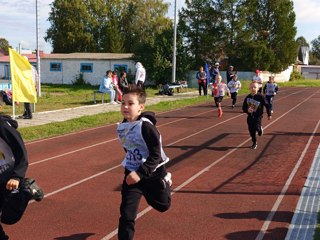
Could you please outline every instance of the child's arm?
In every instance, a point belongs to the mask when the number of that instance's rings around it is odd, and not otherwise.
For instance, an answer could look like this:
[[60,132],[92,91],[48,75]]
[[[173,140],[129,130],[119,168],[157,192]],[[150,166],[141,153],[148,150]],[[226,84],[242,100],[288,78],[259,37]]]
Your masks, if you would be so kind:
[[28,160],[27,153],[24,142],[23,141],[20,134],[16,129],[12,127],[6,122],[2,120],[1,119],[0,130],[0,135],[3,140],[7,143],[11,150],[14,156],[15,160],[14,166],[11,177],[7,184],[7,189],[10,190],[17,188],[19,184],[19,181],[24,178],[28,167]]

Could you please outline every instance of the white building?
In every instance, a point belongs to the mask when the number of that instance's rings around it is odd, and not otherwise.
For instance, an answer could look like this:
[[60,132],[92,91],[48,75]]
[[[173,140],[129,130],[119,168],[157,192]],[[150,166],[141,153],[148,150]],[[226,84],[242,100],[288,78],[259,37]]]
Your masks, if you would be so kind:
[[41,59],[41,83],[62,84],[72,84],[82,72],[84,80],[92,85],[99,85],[107,70],[119,70],[117,71],[125,70],[129,74],[135,74],[136,68],[135,70],[134,62],[131,58],[133,54],[105,53],[72,53],[68,54],[45,54]]

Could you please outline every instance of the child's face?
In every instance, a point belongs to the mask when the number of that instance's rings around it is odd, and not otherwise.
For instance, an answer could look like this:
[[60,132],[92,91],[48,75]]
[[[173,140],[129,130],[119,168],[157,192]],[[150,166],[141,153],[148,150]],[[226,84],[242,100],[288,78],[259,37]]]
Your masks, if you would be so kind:
[[258,84],[256,83],[251,83],[250,86],[250,90],[252,95],[258,94],[257,93],[259,89]]
[[217,83],[220,83],[222,78],[220,78],[222,77],[218,75],[216,78]]
[[138,96],[136,94],[132,93],[128,93],[128,94],[123,95],[121,106],[121,112],[124,118],[129,122],[136,121],[142,112],[144,108],[144,104],[140,104],[138,100]]

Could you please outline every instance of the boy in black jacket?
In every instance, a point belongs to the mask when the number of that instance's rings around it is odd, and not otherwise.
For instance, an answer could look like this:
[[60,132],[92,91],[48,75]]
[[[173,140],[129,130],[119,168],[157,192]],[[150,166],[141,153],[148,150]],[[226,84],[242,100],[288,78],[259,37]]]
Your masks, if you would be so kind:
[[247,119],[248,128],[250,135],[252,139],[252,144],[251,149],[256,149],[257,147],[256,133],[257,131],[260,137],[263,133],[262,121],[263,115],[263,107],[266,107],[269,121],[271,118],[271,112],[268,104],[266,104],[264,96],[260,93],[258,93],[259,87],[257,82],[252,82],[250,85],[250,90],[251,92],[244,100],[242,108],[244,112],[248,114]]
[[[10,117],[2,114],[2,105],[4,104],[1,97],[0,104],[0,201],[1,223],[9,224],[13,224],[19,221],[30,199],[33,199],[37,201],[41,201],[43,197],[43,191],[35,184],[33,179],[25,179],[25,175],[28,167],[28,160],[27,153],[24,142],[21,137],[20,133],[16,130],[18,126],[17,122]],[[0,223],[0,240],[9,240]]]
[[124,90],[121,108],[121,112],[124,118],[123,122],[119,124],[117,130],[119,139],[126,153],[122,164],[125,170],[121,193],[122,197],[120,209],[120,215],[118,231],[118,239],[133,239],[135,230],[135,220],[137,215],[139,203],[142,196],[147,200],[148,204],[158,211],[163,212],[167,211],[170,207],[171,203],[171,193],[170,186],[172,183],[171,178],[171,174],[166,171],[165,164],[169,159],[164,152],[162,146],[161,136],[156,127],[156,119],[153,112],[142,112],[144,108],[146,99],[146,94],[144,90],[138,86],[134,85],[130,85]]

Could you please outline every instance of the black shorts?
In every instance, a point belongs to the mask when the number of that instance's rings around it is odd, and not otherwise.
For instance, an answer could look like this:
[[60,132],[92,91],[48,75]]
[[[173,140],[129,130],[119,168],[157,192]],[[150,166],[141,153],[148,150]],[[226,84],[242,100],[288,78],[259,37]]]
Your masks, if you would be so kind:
[[214,97],[215,103],[219,103],[222,102],[223,98],[223,96],[218,96],[220,97]]

